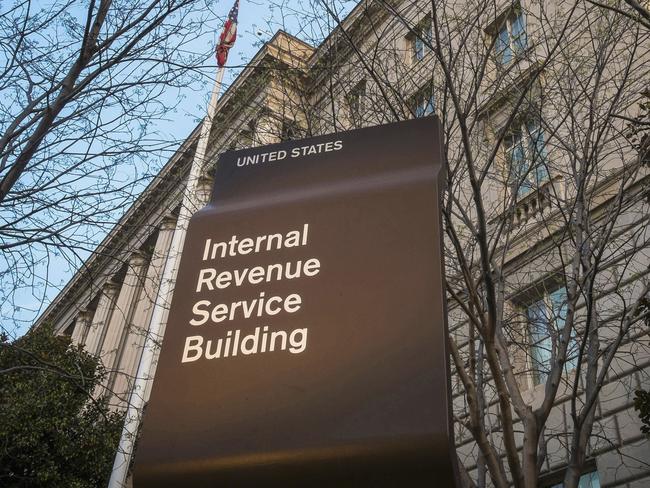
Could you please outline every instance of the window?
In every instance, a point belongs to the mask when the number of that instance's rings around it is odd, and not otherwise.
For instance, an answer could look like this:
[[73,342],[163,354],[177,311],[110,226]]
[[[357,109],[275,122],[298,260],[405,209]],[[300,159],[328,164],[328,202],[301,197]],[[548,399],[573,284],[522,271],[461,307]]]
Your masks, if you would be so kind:
[[358,82],[355,86],[346,96],[346,101],[348,106],[351,123],[355,126],[360,126],[362,121],[362,117],[365,108],[366,86],[365,80]]
[[549,176],[546,164],[547,156],[545,146],[545,140],[543,131],[538,121],[534,120],[529,120],[517,126],[504,137],[504,146],[510,179],[510,185],[518,197],[522,197],[538,187],[543,183],[549,180]]
[[[556,350],[559,345],[560,335],[564,329],[567,311],[567,298],[566,289],[562,287],[544,295],[540,298],[526,306],[526,316],[528,324],[530,340],[531,363],[535,385],[546,383],[550,370],[556,359]],[[569,345],[566,352],[565,372],[576,368],[578,350],[574,332],[572,331]]]
[[527,47],[527,38],[524,15],[520,10],[516,10],[514,13],[507,17],[498,29],[496,33],[495,46],[495,55],[499,64],[503,66],[507,65],[516,57],[525,51]]
[[433,114],[435,111],[435,100],[432,86],[429,83],[427,86],[417,92],[413,98],[411,104],[411,109],[415,117],[424,117]]
[[429,18],[425,18],[414,28],[414,32],[410,33],[408,40],[410,45],[410,54],[411,62],[415,63],[423,59],[430,50],[433,40],[431,20]]
[[[581,476],[578,483],[578,488],[600,488],[600,483],[599,476],[597,471],[592,471]],[[563,488],[565,484],[559,483],[550,486],[549,488]]]

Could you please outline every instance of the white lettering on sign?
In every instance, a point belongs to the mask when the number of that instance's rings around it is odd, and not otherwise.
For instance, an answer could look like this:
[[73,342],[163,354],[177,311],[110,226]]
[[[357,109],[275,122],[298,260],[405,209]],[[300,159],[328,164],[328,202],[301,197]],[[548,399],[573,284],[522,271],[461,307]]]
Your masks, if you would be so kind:
[[201,336],[191,336],[186,339],[181,363],[193,362],[203,358],[207,360],[231,357],[235,357],[239,355],[249,355],[269,352],[289,350],[292,354],[297,354],[302,352],[306,349],[308,328],[296,328],[289,334],[284,331],[270,331],[268,326],[261,327],[257,326],[252,334],[242,335],[241,330],[228,331],[225,338],[219,338],[215,340],[206,340]]
[[292,230],[284,234],[276,233],[257,236],[254,238],[247,237],[240,240],[235,234],[228,241],[224,241],[213,243],[211,239],[206,239],[202,259],[203,261],[210,260],[214,260],[218,257],[222,258],[229,257],[234,257],[238,255],[246,255],[252,252],[254,253],[265,252],[287,248],[302,246],[307,244],[309,228],[309,224],[304,224],[302,229],[298,230]]
[[[225,322],[238,322],[297,313],[302,309],[303,301],[300,293],[291,293],[285,296],[271,294],[261,290],[255,295],[224,303],[210,299],[206,294],[213,291],[218,298],[218,292],[223,289],[264,285],[285,280],[293,280],[316,277],[321,271],[321,261],[317,258],[312,258],[231,269],[224,269],[208,266],[201,268],[198,273],[194,292],[203,296],[192,305],[192,316],[188,324],[194,327],[214,326],[218,327]],[[208,339],[201,335],[186,336],[181,363],[187,363],[205,359],[216,359],[287,350],[293,354],[303,353],[307,346],[308,327],[300,327],[290,331],[279,330],[269,331],[269,326],[256,325],[253,333],[247,334],[242,329],[228,330],[224,336]],[[305,223],[301,228],[289,230],[285,232],[243,237],[233,235],[229,240],[213,242],[211,238],[205,240],[201,259],[205,262],[214,261],[257,253],[276,252],[284,249],[309,246],[309,224]]]
[[343,140],[337,140],[307,145],[293,148],[289,152],[282,150],[272,151],[246,156],[238,156],[236,164],[239,167],[255,165],[283,160],[287,158],[296,158],[337,151],[343,149]]

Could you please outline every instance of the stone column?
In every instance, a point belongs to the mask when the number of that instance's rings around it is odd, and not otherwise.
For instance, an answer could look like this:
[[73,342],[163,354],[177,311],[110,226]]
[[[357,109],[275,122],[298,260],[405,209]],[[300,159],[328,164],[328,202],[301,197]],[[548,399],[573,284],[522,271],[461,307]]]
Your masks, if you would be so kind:
[[126,326],[130,323],[134,309],[143,287],[147,261],[143,253],[136,251],[129,257],[128,267],[116,302],[115,309],[110,319],[100,351],[100,358],[104,366],[110,373],[104,385],[111,386],[113,374],[122,344]]
[[86,350],[91,354],[95,355],[99,353],[105,330],[113,311],[116,297],[120,287],[112,281],[108,281],[102,288],[98,304],[92,319],[92,321],[86,337]]
[[132,319],[126,332],[126,336],[117,368],[117,372],[112,389],[117,398],[111,402],[116,404],[121,408],[125,408],[137,370],[159,287],[162,274],[176,224],[176,217],[168,216],[163,219],[160,227],[155,246],[146,274],[143,288],[135,308]]
[[[154,353],[154,357],[151,368],[148,374],[149,378],[154,378],[155,376],[160,350],[166,327],[166,324],[169,312],[169,304],[165,310],[162,316],[161,322],[160,333]],[[151,389],[154,381],[148,381],[146,389],[144,393],[144,400],[148,401],[151,393]]]
[[92,323],[92,313],[89,311],[84,309],[79,312],[75,321],[75,326],[71,338],[72,342],[75,346],[80,344],[84,344],[89,331],[89,329]]
[[153,383],[152,379],[155,377],[161,344],[162,344],[166,328],[166,325],[171,304],[167,303],[163,312],[160,325],[159,336],[154,338],[155,342],[154,355],[150,370],[149,369],[147,376],[151,380],[147,381],[146,388],[144,392],[144,397],[145,403],[149,399]]

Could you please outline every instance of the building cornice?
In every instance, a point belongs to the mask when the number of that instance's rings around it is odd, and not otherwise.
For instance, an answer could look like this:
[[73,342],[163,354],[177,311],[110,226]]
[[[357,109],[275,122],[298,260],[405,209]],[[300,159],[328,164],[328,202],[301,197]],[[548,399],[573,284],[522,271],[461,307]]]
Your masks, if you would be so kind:
[[[116,257],[121,252],[128,252],[144,242],[148,236],[142,233],[142,228],[147,225],[157,225],[165,215],[176,208],[181,201],[183,182],[187,176],[198,139],[202,122],[200,122],[159,172],[100,243],[91,255],[35,322],[36,327],[47,321],[59,325],[71,303],[77,303],[90,300],[89,286],[101,287],[122,264]],[[272,62],[281,62],[286,66],[306,73],[307,61],[313,52],[313,47],[283,31],[278,31],[256,54],[248,65],[237,77],[220,98],[217,107],[217,114],[226,114],[236,107],[236,94],[246,90],[256,78],[255,74],[261,70],[270,68]],[[213,143],[220,142],[218,137]],[[152,222],[152,214],[156,218]]]
[[35,322],[34,326],[38,327],[43,323],[49,321],[56,324],[59,320],[59,316],[68,301],[73,301],[87,291],[90,281],[98,280],[103,282],[109,280],[114,268],[121,263],[115,263],[115,253],[110,251],[129,247],[135,236],[145,220],[161,206],[161,200],[160,195],[166,195],[165,202],[168,206],[175,207],[180,201],[180,192],[174,190],[178,185],[179,180],[184,179],[189,170],[189,166],[194,149],[197,142],[200,126],[197,126],[156,176],[142,192],[104,238],[86,261]]

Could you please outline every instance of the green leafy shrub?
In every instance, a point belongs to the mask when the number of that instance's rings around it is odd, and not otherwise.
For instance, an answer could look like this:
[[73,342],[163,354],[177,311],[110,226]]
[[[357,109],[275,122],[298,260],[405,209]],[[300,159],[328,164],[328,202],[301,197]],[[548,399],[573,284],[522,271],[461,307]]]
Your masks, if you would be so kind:
[[33,330],[23,337],[11,343],[5,340],[0,343],[0,487],[79,488],[106,486],[120,434],[124,414],[110,412],[106,406],[93,400],[92,392],[106,374],[97,359],[77,347],[71,346],[69,338],[54,336],[52,328],[45,326]]

